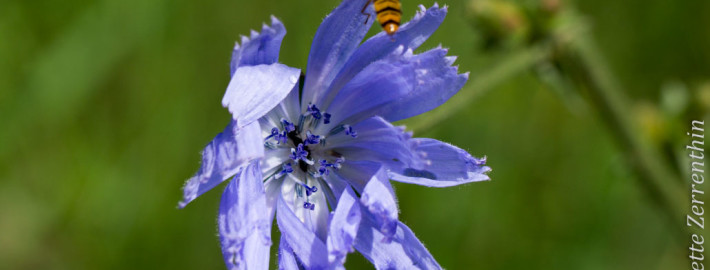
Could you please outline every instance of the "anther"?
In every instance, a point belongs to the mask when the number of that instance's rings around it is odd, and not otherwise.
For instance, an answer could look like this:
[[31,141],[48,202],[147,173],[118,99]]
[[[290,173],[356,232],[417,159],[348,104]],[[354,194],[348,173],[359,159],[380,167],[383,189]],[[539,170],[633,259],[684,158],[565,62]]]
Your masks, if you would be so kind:
[[319,167],[318,171],[321,177],[322,176],[327,176],[329,175],[329,171],[327,167],[326,166],[323,166]]
[[295,127],[294,124],[284,119],[281,119],[283,127],[286,132],[287,133],[291,133],[289,132],[295,131]]
[[350,135],[351,137],[356,138],[357,136],[357,132],[351,127],[353,126],[347,125],[343,125],[344,130],[346,135]]
[[289,157],[293,160],[296,161],[302,160],[306,163],[312,166],[313,162],[313,161],[308,159],[309,152],[304,149],[304,145],[302,143],[298,145],[296,149],[292,148],[291,149],[291,153]]
[[307,112],[316,119],[321,119],[322,115],[320,111],[321,110],[317,108],[316,105],[312,104],[307,107]]
[[309,131],[307,131],[307,137],[305,141],[304,142],[305,145],[312,144],[318,144],[320,141],[320,137],[319,135],[315,135],[313,134]]
[[317,192],[318,190],[316,186],[309,187],[309,186],[305,184],[301,184],[306,190],[306,195],[309,196],[313,193]]
[[278,135],[279,134],[279,130],[278,129],[274,127],[273,129],[272,127],[271,134],[264,139],[267,140],[273,137]]
[[328,166],[331,165],[324,159],[319,160],[320,166],[318,170],[320,176],[328,176],[329,174]]
[[287,163],[282,165],[282,169],[280,173],[276,176],[279,177],[286,174],[294,172],[293,171],[293,169],[291,163]]
[[291,149],[291,153],[290,158],[295,161],[299,161],[297,160],[302,159],[308,158],[307,157],[308,152],[303,149],[303,144],[299,144],[296,149],[292,148]]
[[318,170],[319,174],[319,176],[328,176],[331,168],[339,169],[341,167],[341,163],[344,162],[344,158],[340,157],[335,160],[335,163],[329,163],[327,160],[323,159],[319,160],[320,166]]
[[303,206],[305,209],[314,210],[315,204],[309,202],[305,202]]
[[277,143],[281,143],[285,144],[286,143],[288,139],[287,133],[288,132],[284,131],[279,134],[278,134],[276,138],[277,142]]

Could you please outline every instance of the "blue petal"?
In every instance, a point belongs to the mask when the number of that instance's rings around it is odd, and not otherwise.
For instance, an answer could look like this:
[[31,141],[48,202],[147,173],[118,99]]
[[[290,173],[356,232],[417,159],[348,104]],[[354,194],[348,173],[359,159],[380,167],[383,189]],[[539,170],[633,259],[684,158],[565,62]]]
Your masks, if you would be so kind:
[[417,61],[415,72],[414,81],[410,81],[413,85],[409,92],[394,103],[380,109],[375,113],[392,122],[415,116],[429,111],[443,104],[448,100],[462,88],[468,79],[468,73],[458,74],[458,67],[451,67],[456,58],[455,56],[446,57],[447,49],[434,49],[413,57],[412,61]]
[[[276,202],[280,196],[282,188],[283,179],[275,179],[273,178],[264,183],[264,188],[266,195],[266,211],[270,216],[270,220],[272,220],[275,212]],[[262,168],[262,176],[264,175]]]
[[[328,227],[329,211],[326,197],[323,191],[325,188],[321,185],[322,181],[316,181],[312,180],[305,182],[306,176],[297,172],[289,174],[284,178],[281,187],[281,193],[285,203],[296,217],[300,220],[302,225],[307,229],[315,234],[322,242],[326,240],[328,232]],[[312,192],[310,196],[302,193],[299,195],[296,187],[302,187],[303,183],[315,188],[316,192]],[[303,206],[307,202],[314,205],[313,209],[308,209]],[[291,246],[295,248],[292,243]],[[304,178],[298,178],[299,176]]]
[[[274,173],[277,173],[283,170],[284,158],[291,154],[290,149],[286,148],[265,148],[264,156],[261,160],[261,166],[263,175],[270,175]],[[265,138],[266,136],[262,134],[262,138]],[[260,122],[263,127],[265,124]]]
[[377,172],[382,165],[380,163],[364,160],[356,160],[352,161],[346,160],[342,165],[342,167],[334,173],[341,179],[343,179],[354,188],[356,191],[361,192],[369,181]]
[[250,38],[242,36],[241,47],[238,42],[234,48],[230,65],[230,75],[233,75],[238,67],[243,66],[251,66],[263,64],[272,64],[278,61],[280,46],[286,31],[282,23],[276,18],[271,16],[271,26],[263,25],[261,33],[257,33],[253,31]]
[[[353,138],[341,132],[327,138],[326,143],[326,150],[336,152],[341,154],[347,158],[343,165],[343,169],[351,165],[351,161],[369,161],[384,164],[389,168],[398,168],[409,167],[412,159],[412,152],[409,144],[407,141],[411,135],[404,132],[401,127],[396,127],[380,117],[372,117],[353,126],[354,129],[358,134],[357,138]],[[362,178],[359,172],[355,179],[344,176],[346,180],[357,180],[352,184],[357,190],[361,190],[364,184],[357,184],[371,177]],[[364,170],[364,172],[369,172],[369,176],[372,176],[377,169],[375,166],[373,170]]]
[[323,191],[329,205],[333,206],[336,205],[342,193],[349,184],[347,181],[335,173],[331,173],[324,179],[319,179],[320,185],[326,189]]
[[332,115],[332,123],[353,124],[378,114],[388,121],[396,121],[426,112],[444,103],[460,89],[468,78],[467,74],[457,74],[457,68],[451,66],[455,58],[446,56],[446,50],[438,48],[414,56],[411,51],[393,53],[390,57],[371,64],[351,80],[338,94],[334,99],[328,110]]
[[284,238],[282,236],[279,246],[279,270],[299,270],[300,268],[292,250]]
[[327,237],[328,258],[331,265],[342,266],[345,261],[346,255],[353,250],[353,244],[357,233],[361,218],[361,213],[357,197],[350,187],[346,187],[341,195],[335,210],[330,221],[328,239]]
[[258,162],[254,162],[243,168],[235,179],[231,181],[225,190],[221,200],[218,219],[220,240],[224,259],[228,269],[268,269],[269,263],[269,251],[271,244],[271,220],[272,216],[267,209],[261,171]]
[[[309,55],[305,82],[302,100],[302,110],[305,110],[306,106],[316,101],[330,83],[349,57],[357,47],[367,32],[375,18],[370,18],[366,23],[367,15],[360,13],[368,2],[367,0],[348,0],[342,2],[332,13],[327,16],[321,24],[315,35]],[[371,13],[371,7],[368,7],[368,13]]]
[[293,88],[285,98],[276,106],[263,117],[258,120],[263,123],[267,123],[273,127],[281,127],[282,123],[281,121],[284,120],[293,121],[299,119],[300,114],[299,93],[299,84],[295,84]]
[[390,178],[396,181],[434,187],[447,187],[472,182],[490,180],[486,173],[491,169],[485,165],[485,158],[481,159],[476,159],[464,150],[454,146],[437,140],[426,138],[410,139],[411,148],[415,151],[417,158],[411,167],[400,170],[393,170],[389,172]]
[[398,219],[398,209],[394,192],[388,178],[385,167],[382,167],[368,183],[363,190],[360,200],[361,204],[366,210],[374,223],[374,226],[378,228],[380,233],[383,235],[382,241],[389,242],[396,231]]
[[416,14],[414,18],[401,26],[392,38],[383,31],[364,42],[351,56],[333,81],[327,91],[328,95],[321,98],[316,104],[325,109],[337,92],[359,72],[371,63],[382,59],[396,50],[400,46],[410,49],[415,50],[436,30],[443,21],[446,15],[447,11],[446,7],[440,9],[437,4],[427,10],[420,6],[421,10]]
[[325,255],[327,251],[326,245],[319,239],[313,231],[309,230],[287,205],[284,200],[283,196],[279,196],[277,203],[277,220],[279,228],[282,233],[282,237],[293,250],[304,267],[311,269],[324,269],[328,264],[327,259]]
[[205,148],[202,153],[202,164],[196,175],[189,179],[185,185],[183,200],[178,204],[181,208],[200,195],[216,186],[224,180],[235,174],[245,165],[251,161],[260,158],[264,156],[263,141],[259,124],[255,122],[241,129],[237,128],[233,120],[225,129],[222,133],[218,134]]
[[383,241],[387,237],[381,233],[371,217],[367,215],[363,215],[362,220],[355,243],[355,248],[378,269],[442,269],[433,257],[407,226],[400,222],[397,222],[396,232],[391,238],[391,242]]
[[222,101],[223,106],[227,108],[232,113],[233,119],[237,121],[238,127],[242,127],[251,123],[259,119],[279,104],[291,91],[297,83],[300,75],[300,70],[276,63],[268,65],[243,66],[237,69],[232,78],[228,86]]

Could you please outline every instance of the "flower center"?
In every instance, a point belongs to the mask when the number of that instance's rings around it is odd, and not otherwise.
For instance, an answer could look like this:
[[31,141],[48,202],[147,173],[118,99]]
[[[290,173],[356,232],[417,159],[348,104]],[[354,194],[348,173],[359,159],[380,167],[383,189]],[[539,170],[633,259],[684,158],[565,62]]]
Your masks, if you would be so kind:
[[[321,111],[316,105],[309,105],[305,113],[299,116],[297,122],[292,122],[287,119],[281,119],[276,126],[271,128],[269,134],[265,139],[264,146],[269,149],[290,149],[289,154],[281,159],[281,170],[274,173],[273,177],[278,178],[294,173],[302,177],[292,177],[298,181],[295,188],[296,196],[304,198],[304,189],[306,201],[303,206],[306,209],[313,210],[315,205],[307,200],[308,196],[318,191],[315,186],[309,187],[307,179],[311,177],[324,179],[334,170],[338,170],[346,159],[340,154],[333,151],[323,151],[326,145],[326,136],[312,133],[320,124],[329,125],[331,117],[329,113]],[[348,136],[353,138],[357,137],[357,133],[350,125],[338,125],[329,130],[327,135],[332,136],[343,132]]]

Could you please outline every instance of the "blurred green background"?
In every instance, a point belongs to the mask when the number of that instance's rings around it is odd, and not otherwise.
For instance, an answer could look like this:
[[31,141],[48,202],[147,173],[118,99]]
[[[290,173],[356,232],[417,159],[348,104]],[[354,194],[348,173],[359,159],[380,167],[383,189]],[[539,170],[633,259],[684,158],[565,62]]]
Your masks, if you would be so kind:
[[[304,69],[311,41],[320,21],[340,2],[335,0],[261,1],[213,0],[204,1],[168,0],[1,0],[0,9],[0,269],[224,269],[215,226],[221,187],[209,192],[183,210],[176,209],[184,181],[198,169],[201,149],[225,126],[231,116],[219,103],[228,82],[231,50],[239,35],[260,27],[273,13],[284,22],[288,32],[281,49],[281,62]],[[405,124],[416,126],[421,119],[438,119],[432,126],[419,125],[415,135],[445,140],[470,151],[475,156],[488,156],[492,181],[442,189],[396,184],[403,222],[410,226],[443,267],[452,269],[689,269],[688,248],[690,231],[683,231],[684,218],[669,219],[638,179],[614,133],[565,65],[565,35],[550,37],[550,33],[568,24],[558,15],[567,12],[582,22],[605,62],[604,70],[618,79],[634,135],[655,151],[671,171],[681,176],[689,171],[683,150],[690,119],[707,119],[710,89],[710,1],[629,0],[529,1],[449,1],[440,2],[450,6],[448,18],[422,48],[431,48],[440,44],[450,49],[462,71],[471,71],[470,82],[456,98],[464,106],[445,106]],[[489,74],[510,58],[540,44],[555,47],[532,64],[515,64],[493,75]],[[417,4],[431,5],[433,1],[402,1],[405,21],[413,15]],[[350,255],[346,265],[353,268],[371,268],[360,255]],[[685,191],[684,183],[673,183]]]

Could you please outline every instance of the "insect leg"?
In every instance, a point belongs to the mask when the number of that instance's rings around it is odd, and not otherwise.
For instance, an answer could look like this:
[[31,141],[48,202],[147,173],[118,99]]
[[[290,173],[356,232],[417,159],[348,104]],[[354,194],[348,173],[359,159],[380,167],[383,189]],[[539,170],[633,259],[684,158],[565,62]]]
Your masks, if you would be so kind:
[[363,23],[366,24],[368,22],[371,15],[370,13],[366,13],[365,11],[369,5],[369,4],[373,2],[375,0],[368,0],[363,7],[360,14],[367,15],[366,21]]

